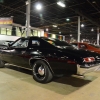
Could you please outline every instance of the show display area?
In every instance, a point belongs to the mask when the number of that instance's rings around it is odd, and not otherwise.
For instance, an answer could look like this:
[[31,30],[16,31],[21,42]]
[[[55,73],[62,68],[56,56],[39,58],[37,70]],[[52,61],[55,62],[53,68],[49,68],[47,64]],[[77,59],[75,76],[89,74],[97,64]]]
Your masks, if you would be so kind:
[[[7,48],[2,48],[0,54],[0,68],[5,67],[5,64],[8,63],[14,66],[19,66],[26,69],[31,69],[32,71],[34,80],[41,83],[47,83],[51,81],[54,77],[54,76],[62,74],[62,75],[66,75],[66,73],[71,75],[74,74],[79,75],[83,75],[89,72],[95,71],[99,69],[100,67],[100,54],[93,52],[78,49],[67,43],[63,41],[61,41],[57,39],[48,38],[44,37],[29,37],[25,38],[24,37],[17,39],[14,43],[10,44]],[[77,55],[74,54],[77,53]],[[20,63],[19,61],[20,59]]]
[[100,100],[100,0],[0,0],[0,100]]

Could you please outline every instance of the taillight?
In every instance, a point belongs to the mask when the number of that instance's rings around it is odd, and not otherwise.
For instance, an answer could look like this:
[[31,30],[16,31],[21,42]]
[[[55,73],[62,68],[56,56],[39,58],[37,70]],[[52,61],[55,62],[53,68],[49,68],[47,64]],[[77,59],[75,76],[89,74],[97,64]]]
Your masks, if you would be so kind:
[[93,57],[86,57],[88,58],[83,58],[84,60],[84,62],[91,62],[95,61],[95,58]]
[[95,58],[93,57],[88,57],[93,61],[95,61]]

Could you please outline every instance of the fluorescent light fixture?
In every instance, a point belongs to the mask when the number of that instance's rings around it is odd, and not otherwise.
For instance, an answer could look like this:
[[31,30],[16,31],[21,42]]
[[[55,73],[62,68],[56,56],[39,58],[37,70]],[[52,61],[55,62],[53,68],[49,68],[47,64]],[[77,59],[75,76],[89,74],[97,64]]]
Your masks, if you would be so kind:
[[57,25],[53,25],[53,27],[57,27]]
[[67,6],[63,3],[65,2],[59,1],[58,0],[57,4],[62,7],[66,7]]

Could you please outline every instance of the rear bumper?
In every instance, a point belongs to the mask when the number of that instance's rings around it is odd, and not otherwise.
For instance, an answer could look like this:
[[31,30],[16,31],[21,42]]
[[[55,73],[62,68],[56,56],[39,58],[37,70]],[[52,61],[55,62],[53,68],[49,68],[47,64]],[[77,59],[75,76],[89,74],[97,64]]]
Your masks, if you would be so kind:
[[90,72],[96,71],[100,68],[100,64],[94,66],[93,67],[87,68],[85,68],[81,67],[81,65],[77,65],[77,74],[79,75],[83,75]]

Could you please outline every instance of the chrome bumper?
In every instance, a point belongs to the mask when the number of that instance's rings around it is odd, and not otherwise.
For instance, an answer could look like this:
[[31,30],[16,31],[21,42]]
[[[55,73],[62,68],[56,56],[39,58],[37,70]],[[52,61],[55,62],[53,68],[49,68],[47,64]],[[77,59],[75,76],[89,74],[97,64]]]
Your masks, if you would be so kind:
[[96,71],[100,68],[100,64],[93,67],[85,68],[83,68],[79,65],[77,65],[77,74],[79,75],[83,75],[90,72]]

